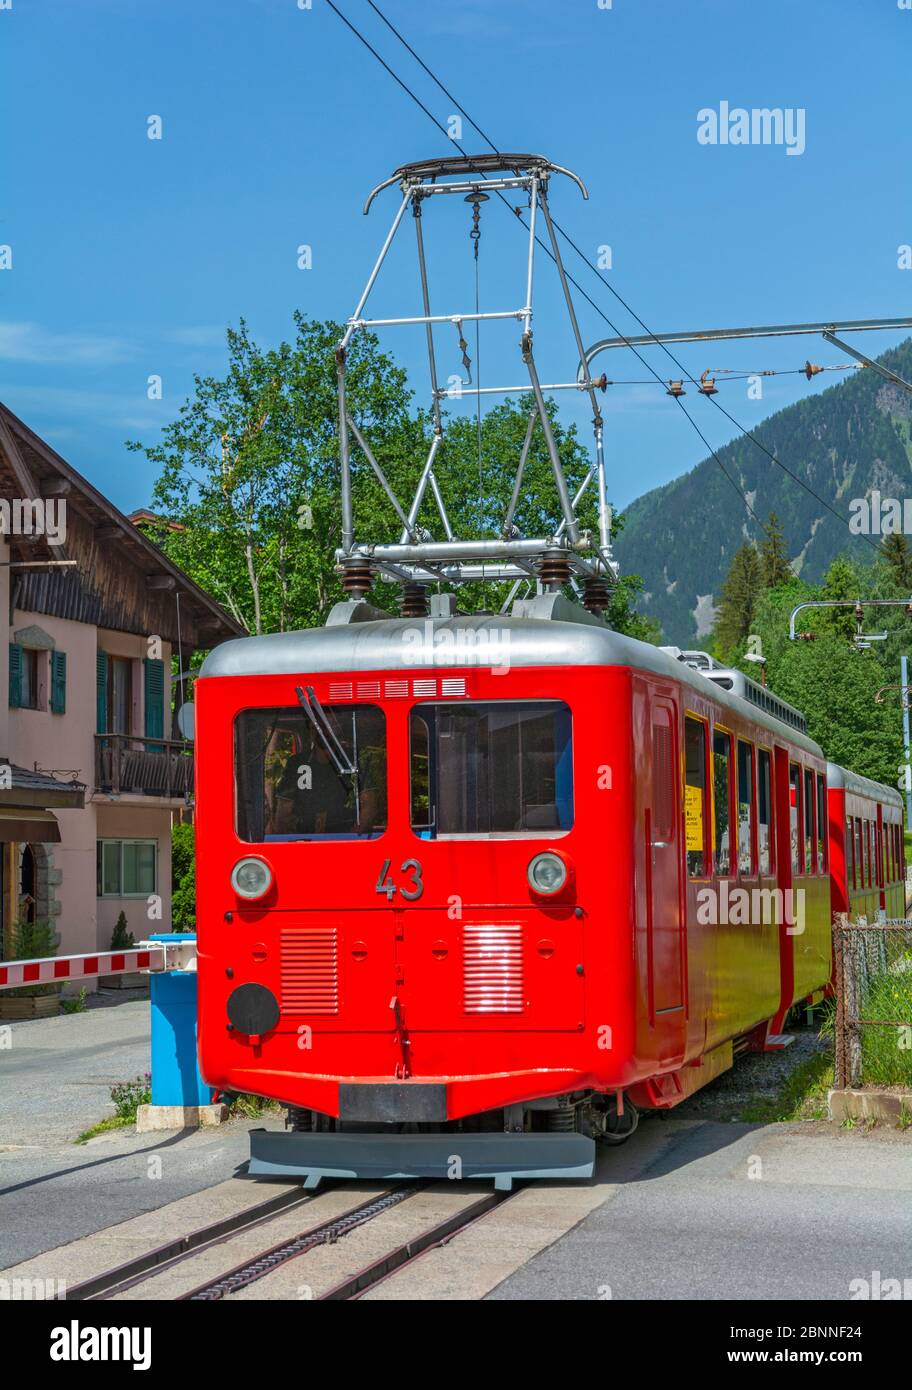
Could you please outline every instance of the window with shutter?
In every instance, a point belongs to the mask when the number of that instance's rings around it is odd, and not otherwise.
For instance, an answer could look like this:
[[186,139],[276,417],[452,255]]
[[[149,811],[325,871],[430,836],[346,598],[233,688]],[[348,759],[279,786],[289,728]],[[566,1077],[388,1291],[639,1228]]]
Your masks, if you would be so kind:
[[22,648],[19,644],[11,643],[9,647],[9,708],[19,708],[21,703],[22,653]]
[[145,684],[145,733],[148,738],[160,739],[164,737],[164,662],[159,659],[146,658],[144,662]]
[[51,653],[51,687],[50,704],[51,712],[57,714],[65,714],[66,706],[66,682],[67,662],[66,653],[56,650]]
[[108,662],[107,653],[98,650],[96,657],[96,729],[98,733],[106,733],[108,724],[107,715],[107,668]]

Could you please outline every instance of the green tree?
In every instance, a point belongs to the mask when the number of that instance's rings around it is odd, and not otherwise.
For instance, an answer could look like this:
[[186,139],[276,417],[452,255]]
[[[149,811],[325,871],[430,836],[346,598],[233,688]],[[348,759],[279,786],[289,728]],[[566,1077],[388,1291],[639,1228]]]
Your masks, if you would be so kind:
[[896,586],[907,595],[912,594],[912,549],[905,534],[901,532],[895,532],[884,537],[881,547],[881,556],[887,567],[890,577]]
[[762,583],[765,588],[773,588],[784,583],[788,583],[794,576],[788,560],[782,525],[776,513],[770,511],[765,531],[759,547],[759,552]]
[[750,634],[755,604],[763,586],[761,560],[755,547],[750,543],[744,543],[735,553],[722,588],[721,600],[716,618],[713,635],[720,654],[731,653]]
[[171,910],[173,931],[194,931],[196,924],[195,845],[195,834],[193,825],[183,823],[173,825],[171,835],[172,861],[172,899]]
[[[296,313],[294,342],[263,350],[252,339],[245,322],[227,332],[228,370],[224,378],[196,377],[193,394],[163,432],[162,442],[143,450],[160,471],[153,497],[159,510],[184,528],[155,527],[154,540],[253,633],[304,628],[320,623],[341,594],[334,557],[341,535],[335,348],[340,325],[311,321]],[[447,418],[436,469],[454,528],[464,536],[497,536],[509,498],[532,403],[532,396],[510,400],[484,413],[479,454],[475,421],[464,414]],[[369,334],[358,333],[347,358],[349,409],[402,504],[407,507],[432,439],[430,416],[413,410],[405,376]],[[543,430],[535,424],[514,524],[521,535],[551,534],[561,518]],[[375,475],[353,440],[352,467],[356,537],[367,540],[398,539],[400,525]],[[629,574],[614,588],[607,616],[612,627],[650,640],[657,638],[657,625],[632,611],[639,581]],[[589,472],[589,457],[572,424],[564,426],[548,404],[555,440],[572,493]],[[510,586],[495,582],[461,587],[461,610],[500,608]],[[441,524],[429,489],[416,522],[440,535]],[[396,587],[377,582],[371,598],[381,607],[394,608]],[[581,525],[596,530],[594,486],[580,508]]]

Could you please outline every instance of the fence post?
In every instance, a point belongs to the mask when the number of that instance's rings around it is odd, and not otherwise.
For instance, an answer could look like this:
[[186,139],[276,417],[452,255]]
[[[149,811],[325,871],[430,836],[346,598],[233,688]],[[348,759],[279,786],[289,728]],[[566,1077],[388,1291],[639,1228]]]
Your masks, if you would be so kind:
[[845,1044],[845,1019],[846,1021],[844,956],[847,914],[839,913],[834,916],[834,953],[836,1000],[835,1027],[835,1055],[834,1076],[836,1089],[846,1089],[847,1083],[846,1049]]

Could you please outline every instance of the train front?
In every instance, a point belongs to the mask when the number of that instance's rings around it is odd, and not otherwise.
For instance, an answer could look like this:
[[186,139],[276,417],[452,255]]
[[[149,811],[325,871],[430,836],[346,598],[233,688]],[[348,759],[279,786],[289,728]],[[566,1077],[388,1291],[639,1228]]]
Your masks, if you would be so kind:
[[[407,664],[409,623],[393,621],[337,631],[329,629],[233,642],[211,655],[196,688],[198,917],[201,1068],[208,1082],[222,1090],[270,1096],[291,1107],[292,1131],[254,1133],[251,1172],[363,1176],[407,1173],[496,1177],[547,1173],[587,1176],[594,1147],[579,1105],[594,1084],[592,1030],[586,1026],[587,913],[604,894],[604,858],[593,837],[585,854],[582,823],[610,832],[593,759],[590,776],[580,777],[579,733],[603,672],[517,665],[479,644],[480,623],[457,619],[450,633],[475,632],[473,660],[453,649],[451,665]],[[623,961],[604,971],[603,1012],[623,1029]],[[590,941],[588,969],[598,968],[598,947]]]

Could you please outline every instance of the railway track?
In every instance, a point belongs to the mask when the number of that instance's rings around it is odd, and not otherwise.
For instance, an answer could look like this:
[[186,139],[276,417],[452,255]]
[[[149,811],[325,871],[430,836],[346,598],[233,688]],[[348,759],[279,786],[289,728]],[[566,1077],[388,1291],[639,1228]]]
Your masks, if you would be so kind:
[[[477,1193],[447,1185],[410,1182],[392,1186],[312,1224],[306,1218],[320,1215],[320,1202],[344,1200],[345,1188],[330,1188],[321,1193],[285,1192],[245,1210],[180,1236],[67,1290],[67,1301],[103,1301],[128,1298],[170,1298],[176,1301],[213,1302],[235,1297],[311,1297],[316,1301],[346,1301],[358,1299],[429,1251],[444,1244],[509,1199],[511,1194],[493,1191]],[[383,1216],[403,1208],[388,1234],[380,1230]],[[285,1286],[264,1284],[258,1291],[252,1287],[284,1272]],[[299,1211],[301,1229],[286,1233]],[[268,1235],[284,1231],[284,1238],[268,1243]],[[323,1262],[312,1272],[307,1256]],[[245,1254],[231,1263],[236,1246]],[[375,1221],[379,1228],[365,1231]]]

